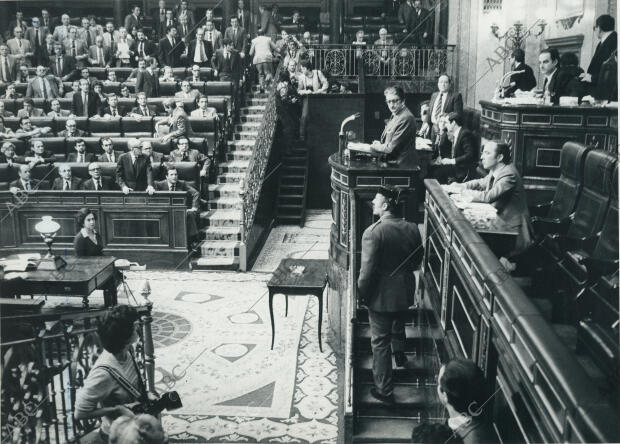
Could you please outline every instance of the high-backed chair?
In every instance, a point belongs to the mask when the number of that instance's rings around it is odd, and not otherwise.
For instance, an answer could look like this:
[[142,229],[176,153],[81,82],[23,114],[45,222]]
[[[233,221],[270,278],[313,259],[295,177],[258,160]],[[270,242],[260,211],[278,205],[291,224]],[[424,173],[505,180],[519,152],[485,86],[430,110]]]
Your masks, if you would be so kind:
[[144,138],[141,140],[150,141],[154,152],[162,152],[164,155],[168,155],[172,150],[176,149],[176,144],[169,142],[163,142],[158,138]]
[[29,143],[27,142],[23,139],[5,139],[0,142],[0,146],[5,142],[9,142],[13,144],[15,147],[15,153],[19,156],[23,156],[28,148],[29,148]]
[[31,178],[41,182],[39,189],[43,190],[50,189],[52,184],[54,180],[58,175],[55,166],[52,164],[41,164],[34,166],[31,170]]
[[165,113],[164,112],[163,102],[165,99],[161,97],[152,97],[147,99],[147,105],[152,105],[156,107],[156,111],[157,115]]
[[204,154],[206,154],[206,152],[205,139],[200,137],[193,137],[189,138],[189,148],[191,149],[195,149]]
[[[200,168],[196,162],[175,162],[174,165],[177,170],[179,179],[187,182],[187,184],[193,187],[199,191],[201,190],[200,182]],[[164,164],[163,169],[160,173],[162,178],[164,178],[166,173],[165,169],[166,167]],[[155,170],[153,173],[155,174]]]
[[17,110],[15,107],[15,101],[12,99],[0,99],[4,104],[5,108],[5,111],[9,111],[16,115],[17,111]]
[[60,104],[62,110],[71,110],[72,103],[72,99],[66,98],[59,98],[58,100]]
[[173,97],[177,91],[178,87],[177,82],[160,82],[159,92],[161,97]]
[[129,67],[118,67],[114,68],[110,68],[110,70],[115,72],[116,73],[116,77],[118,81],[123,82],[126,80],[133,70],[133,68]]
[[560,160],[560,177],[557,184],[554,197],[551,202],[530,208],[530,212],[533,216],[532,221],[536,231],[540,234],[545,234],[545,228],[549,226],[546,222],[550,220],[555,222],[566,223],[577,204],[583,185],[582,181],[583,179],[586,155],[590,149],[581,143],[570,142],[566,142],[562,148]]
[[5,127],[9,128],[15,131],[19,128],[19,118],[15,117],[6,117],[8,118],[4,118],[4,123]]
[[33,125],[40,128],[45,127],[50,127],[53,133],[57,132],[56,131],[56,122],[54,118],[49,117],[45,116],[46,117],[33,117],[32,116],[31,121]]
[[205,91],[205,87],[206,83],[205,81],[195,82],[191,81],[193,82],[190,82],[190,85],[192,89],[197,89],[200,93],[204,93]]
[[51,151],[54,155],[57,161],[64,161],[66,158],[66,145],[64,137],[44,137],[46,138],[32,139],[33,140],[40,140],[43,142],[45,150]]
[[203,80],[204,78],[204,81],[210,81],[214,79],[214,73],[212,68],[200,68],[200,75]]
[[105,80],[107,77],[107,70],[106,68],[98,67],[91,67],[90,66],[89,71],[90,76],[94,77],[100,80]]
[[18,178],[18,166],[10,166],[7,164],[0,164],[0,190],[5,191],[9,189],[9,184]]
[[37,108],[42,109],[46,112],[49,111],[48,101],[46,99],[40,98],[33,98],[34,107]]
[[196,103],[194,100],[190,99],[183,99],[183,103],[185,112],[189,115],[191,112],[192,111],[196,109]]
[[140,120],[130,117],[123,117],[121,121],[121,129],[124,137],[151,137],[154,130],[153,125],[153,118],[142,117]]
[[187,70],[185,67],[173,67],[172,69],[174,77],[180,79],[185,79]]
[[123,152],[127,152],[128,150],[127,143],[130,138],[122,137],[115,137],[117,138],[112,138],[113,148],[113,150]]
[[90,118],[89,124],[91,135],[96,136],[121,137],[121,117],[116,117],[114,118]]
[[208,96],[224,96],[231,97],[233,93],[233,82],[229,81],[211,81],[207,82],[206,81],[205,92]]
[[115,93],[115,94],[119,95],[120,93],[120,82],[104,82],[103,85],[102,89],[105,94]]
[[136,105],[136,99],[134,98],[119,98],[118,103],[119,108],[123,108],[126,112],[130,112]]
[[15,83],[15,89],[17,93],[22,95],[24,97],[27,91],[27,83]]
[[208,97],[207,102],[209,107],[214,107],[222,119],[227,119],[229,116],[229,99],[221,96],[216,97]]
[[190,118],[189,120],[193,131],[195,136],[206,138],[207,142],[208,152],[212,153],[216,143],[218,134],[218,127],[219,125],[218,120],[214,119],[196,118]]

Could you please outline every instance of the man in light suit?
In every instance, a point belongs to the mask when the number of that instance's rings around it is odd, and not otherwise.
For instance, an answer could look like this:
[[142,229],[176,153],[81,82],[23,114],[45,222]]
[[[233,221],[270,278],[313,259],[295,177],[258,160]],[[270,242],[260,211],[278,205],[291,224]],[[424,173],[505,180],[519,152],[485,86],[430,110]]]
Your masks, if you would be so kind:
[[77,27],[71,27],[69,31],[69,37],[63,41],[64,53],[74,58],[78,67],[84,67],[88,57],[88,47],[85,42],[78,38],[77,33]]
[[116,171],[116,181],[124,194],[129,194],[130,191],[146,191],[150,194],[154,193],[152,167],[150,162],[141,152],[141,145],[139,140],[135,139],[129,139],[128,144],[129,152],[122,154],[118,159]]
[[6,45],[2,44],[0,47],[0,84],[6,84],[14,82],[16,77],[16,72],[17,60],[14,56],[9,53],[9,49]]
[[29,117],[41,117],[45,116],[43,109],[39,108],[35,108],[33,99],[28,98],[24,100],[22,109],[18,110],[16,118]]
[[433,137],[438,133],[438,125],[440,116],[453,112],[462,113],[463,111],[463,100],[461,94],[457,92],[451,91],[451,81],[449,75],[443,74],[438,79],[438,91],[433,93],[431,96],[430,103],[431,121],[433,124],[434,130]]
[[58,99],[53,99],[50,105],[51,111],[47,113],[48,118],[49,117],[58,118],[67,117],[71,115],[71,111],[62,109],[60,103]]
[[189,148],[189,138],[182,136],[177,139],[177,148],[169,153],[168,160],[171,162],[196,162],[202,166],[200,173],[200,177],[206,177],[209,166],[211,162],[208,156],[201,153],[197,150]]
[[104,36],[98,35],[95,39],[95,44],[89,47],[88,60],[91,66],[97,67],[110,68],[112,61],[112,52],[110,47],[105,46],[104,41]]
[[116,190],[117,188],[115,183],[108,177],[102,175],[100,165],[96,162],[91,162],[88,166],[88,171],[91,178],[83,181],[81,185],[82,190],[96,191],[105,190]]
[[453,183],[443,187],[450,194],[459,193],[461,199],[467,201],[490,203],[497,209],[497,216],[509,226],[517,229],[519,233],[513,254],[520,252],[529,246],[533,239],[533,232],[522,179],[515,167],[510,161],[510,147],[505,143],[490,141],[485,144],[481,157],[482,165],[489,173],[486,177],[461,183]]
[[245,55],[247,42],[247,35],[245,29],[239,26],[237,17],[232,16],[230,20],[231,26],[226,29],[224,35],[224,39],[228,38],[232,43],[232,47],[238,52],[240,57],[243,59]]
[[61,97],[60,89],[62,85],[53,75],[46,75],[47,67],[40,65],[36,69],[36,77],[28,83],[26,95],[27,98],[36,98],[51,99]]
[[61,17],[61,25],[56,26],[53,33],[55,40],[62,43],[69,37],[70,23],[70,18],[68,14],[63,14]]
[[27,39],[23,38],[24,30],[17,26],[14,30],[14,38],[7,40],[6,44],[9,49],[10,53],[15,57],[29,66],[32,64],[31,59],[33,57],[34,53],[30,43]]
[[399,192],[392,187],[385,186],[378,190],[372,202],[373,214],[380,219],[365,230],[362,237],[361,266],[357,284],[360,303],[368,307],[373,358],[373,372],[374,386],[371,390],[372,397],[389,404],[394,403],[392,373],[392,352],[394,353],[397,366],[404,366],[408,359],[404,353],[405,339],[405,320],[408,308],[414,304],[415,282],[414,272],[419,266],[423,257],[423,249],[421,237],[416,224],[405,220],[395,214],[399,204]]
[[387,87],[384,92],[387,104],[392,114],[391,118],[387,123],[380,140],[373,141],[370,148],[375,152],[387,155],[387,160],[393,160],[401,162],[407,158],[417,165],[417,154],[415,148],[415,142],[416,126],[415,119],[405,104],[405,100],[404,91],[399,87]]
[[446,136],[444,142],[445,147],[440,146],[440,156],[430,168],[430,175],[438,180],[440,183],[461,182],[467,178],[473,178],[476,170],[477,162],[476,143],[473,134],[467,128],[463,128],[463,118],[462,114],[456,113],[450,113],[447,117],[448,124],[447,131],[453,141],[451,143]]
[[76,190],[80,188],[81,183],[80,179],[72,176],[71,166],[67,164],[59,164],[58,167],[58,171],[59,177],[55,178],[55,179],[52,185],[51,190],[65,191]]
[[110,49],[113,55],[116,53],[116,43],[120,37],[118,30],[115,30],[113,22],[107,22],[105,26],[104,32],[102,34],[104,41],[104,45]]
[[[99,96],[91,91],[89,84],[87,79],[83,78],[80,81],[80,92],[73,95],[71,109],[73,114],[77,116],[82,116],[91,117],[98,113],[98,111],[101,106],[101,102]],[[87,103],[85,107],[85,99]]]
[[96,27],[91,27],[90,20],[85,16],[82,20],[82,26],[77,31],[77,35],[79,39],[86,43],[87,48],[95,44],[95,40],[98,34]]

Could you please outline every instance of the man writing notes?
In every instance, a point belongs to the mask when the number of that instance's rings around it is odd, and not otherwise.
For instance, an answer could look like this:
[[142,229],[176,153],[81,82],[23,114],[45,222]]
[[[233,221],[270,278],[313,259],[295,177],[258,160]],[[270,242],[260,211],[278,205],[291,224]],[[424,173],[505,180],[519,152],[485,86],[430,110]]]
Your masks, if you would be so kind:
[[379,220],[365,230],[362,237],[361,267],[357,284],[360,303],[368,306],[373,358],[373,374],[374,386],[371,390],[372,396],[385,403],[394,403],[391,352],[394,351],[396,366],[405,366],[407,359],[404,351],[405,343],[405,320],[408,308],[414,304],[415,283],[414,270],[418,268],[423,258],[423,250],[421,237],[416,224],[407,221],[395,215],[398,204],[398,191],[391,187],[380,187],[372,203],[373,215],[379,216]]
[[392,115],[386,125],[381,137],[380,141],[374,140],[371,145],[373,152],[386,154],[388,160],[394,160],[401,162],[407,158],[417,163],[417,155],[415,149],[415,143],[416,125],[414,117],[405,104],[404,91],[399,87],[387,87],[384,92],[387,105]]

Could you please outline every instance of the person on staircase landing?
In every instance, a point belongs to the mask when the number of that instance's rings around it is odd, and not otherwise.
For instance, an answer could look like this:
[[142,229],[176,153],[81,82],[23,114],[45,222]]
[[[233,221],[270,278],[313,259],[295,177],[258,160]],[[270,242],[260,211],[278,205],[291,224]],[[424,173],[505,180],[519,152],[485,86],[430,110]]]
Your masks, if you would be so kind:
[[414,270],[418,269],[423,257],[423,249],[422,240],[416,224],[406,221],[395,214],[399,203],[399,193],[395,188],[388,186],[381,186],[372,202],[373,215],[379,216],[379,220],[365,230],[362,237],[361,267],[357,284],[358,288],[359,305],[366,305],[368,309],[373,357],[372,367],[374,386],[371,390],[371,395],[382,402],[394,403],[391,354],[390,345],[395,357],[396,366],[405,366],[407,359],[405,352],[405,319],[408,314],[408,308],[414,305],[415,281]]

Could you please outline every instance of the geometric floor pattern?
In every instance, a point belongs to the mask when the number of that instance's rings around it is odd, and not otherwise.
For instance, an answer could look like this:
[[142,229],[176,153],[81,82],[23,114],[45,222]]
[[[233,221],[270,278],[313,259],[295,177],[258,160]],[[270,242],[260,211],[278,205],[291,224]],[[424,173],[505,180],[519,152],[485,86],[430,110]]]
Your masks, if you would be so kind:
[[327,259],[331,213],[310,211],[304,228],[284,225],[273,229],[252,271],[247,273],[225,272],[127,272],[127,279],[134,292],[148,278],[153,292],[150,298],[154,304],[153,330],[155,343],[156,379],[160,393],[168,387],[179,391],[185,406],[180,410],[162,414],[162,423],[172,443],[316,443],[335,444],[338,436],[338,379],[335,354],[327,341],[329,327],[326,313],[323,314],[323,353],[319,351],[317,336],[318,304],[313,296],[290,296],[288,317],[284,317],[284,297],[276,296],[274,300],[276,331],[274,350],[270,350],[271,337],[266,284],[281,259],[287,257]]

